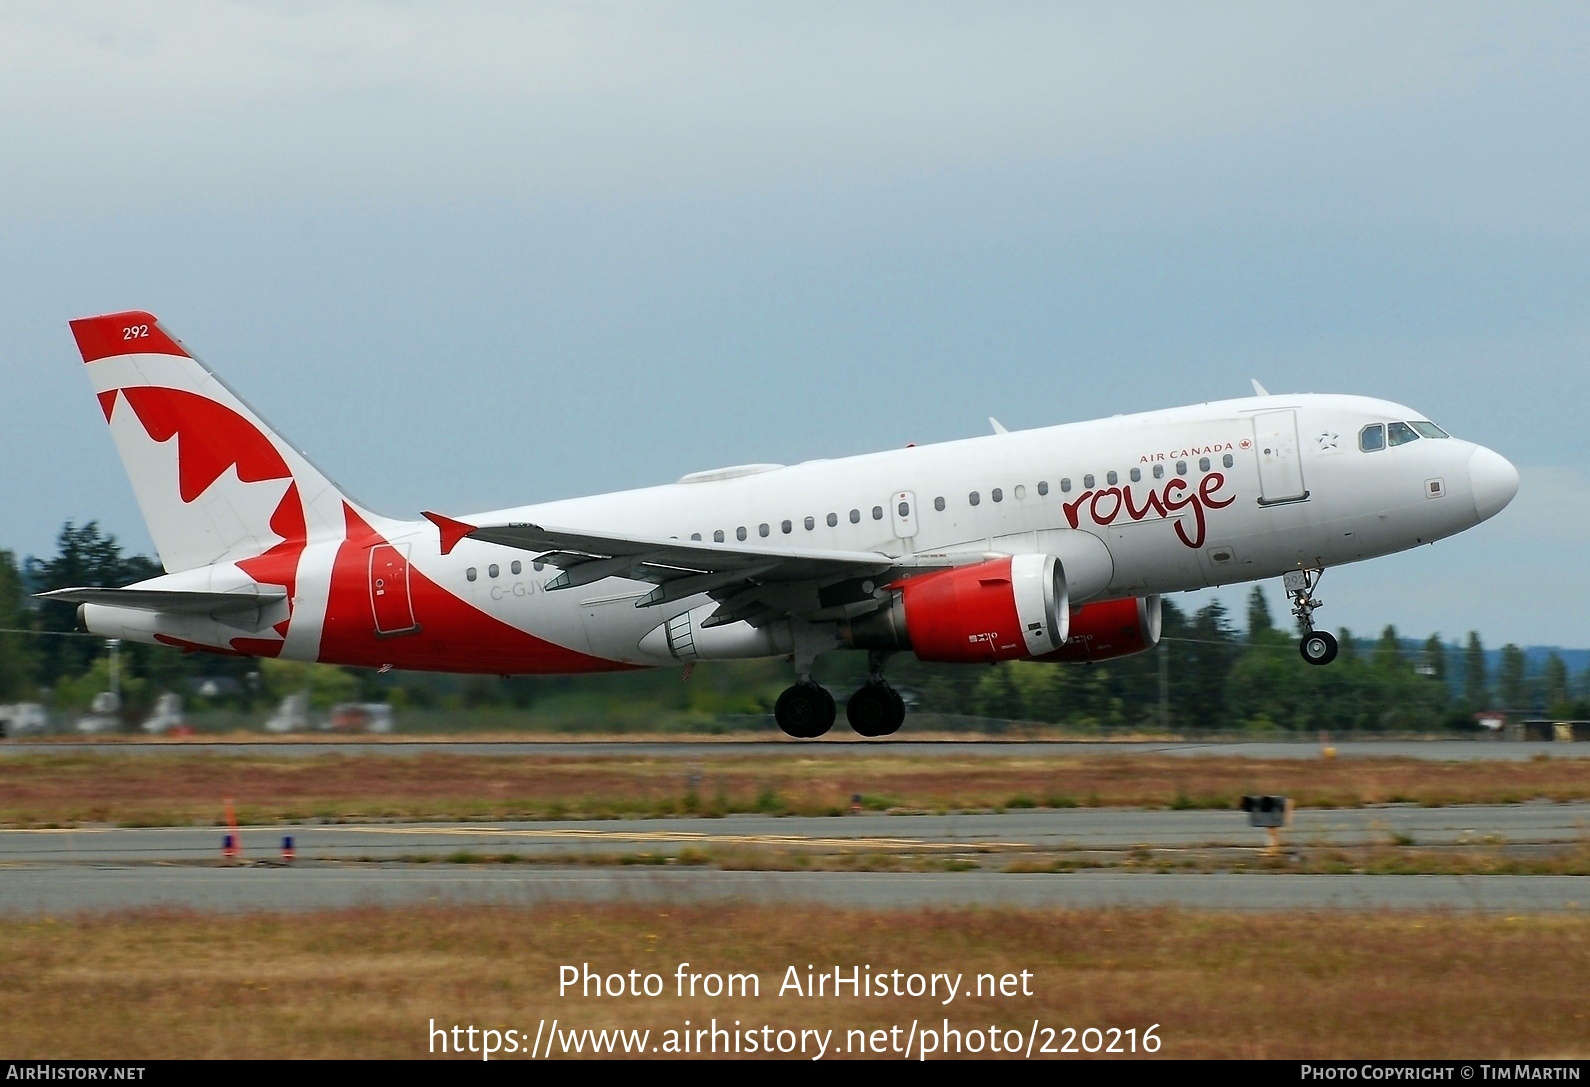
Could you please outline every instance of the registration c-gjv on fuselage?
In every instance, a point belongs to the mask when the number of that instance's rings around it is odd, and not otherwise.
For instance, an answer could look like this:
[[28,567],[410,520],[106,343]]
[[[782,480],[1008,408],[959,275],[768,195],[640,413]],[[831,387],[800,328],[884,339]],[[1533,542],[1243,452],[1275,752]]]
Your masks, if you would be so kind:
[[884,660],[899,651],[933,662],[1095,661],[1151,649],[1160,637],[1160,594],[1281,576],[1304,630],[1300,651],[1311,664],[1329,664],[1336,640],[1313,627],[1314,587],[1323,569],[1408,549],[1460,532],[1498,513],[1516,494],[1518,473],[1500,454],[1447,434],[1410,407],[1351,395],[1266,395],[1029,430],[787,466],[755,464],[702,472],[662,486],[474,514],[448,509],[408,521],[379,515],[349,498],[145,312],[127,312],[72,321],[71,328],[167,574],[131,586],[70,588],[44,595],[79,604],[80,627],[95,634],[207,651],[371,667],[505,675],[597,672],[726,659],[782,656],[792,659],[796,681],[777,701],[776,720],[793,737],[821,736],[836,719],[835,699],[810,677],[816,656],[835,649],[867,652],[870,679],[850,697],[846,715],[857,733],[880,737],[900,728],[905,706],[883,677]]

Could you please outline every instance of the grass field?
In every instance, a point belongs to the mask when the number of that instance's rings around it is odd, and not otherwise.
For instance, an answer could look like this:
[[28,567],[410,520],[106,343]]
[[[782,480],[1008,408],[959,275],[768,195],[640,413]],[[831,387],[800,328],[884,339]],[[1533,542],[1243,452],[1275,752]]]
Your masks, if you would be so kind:
[[239,819],[248,823],[395,818],[449,820],[649,816],[757,811],[776,814],[840,814],[858,795],[867,810],[949,811],[1084,806],[1231,808],[1247,792],[1291,795],[1300,807],[1350,807],[1394,801],[1433,805],[1590,799],[1590,761],[1541,757],[1526,761],[1440,762],[1398,758],[1319,760],[1172,757],[1140,754],[1009,756],[957,755],[855,757],[793,750],[786,754],[710,757],[692,763],[675,758],[577,755],[485,757],[432,753],[398,757],[372,755],[107,757],[90,754],[15,755],[0,761],[0,826],[216,824],[224,798],[234,798]]
[[[0,1039],[8,1057],[411,1057],[428,1055],[430,1022],[535,1032],[539,1021],[558,1019],[561,1027],[651,1029],[653,1045],[685,1022],[834,1030],[832,1046],[844,1047],[850,1030],[949,1023],[958,1028],[1156,1028],[1164,1057],[1584,1057],[1590,1054],[1590,1013],[1579,995],[1590,989],[1590,917],[1580,915],[1246,914],[1164,911],[1021,911],[851,912],[805,907],[666,908],[550,906],[357,911],[287,916],[128,915],[98,919],[0,920]],[[812,998],[776,995],[786,970],[856,965],[882,971],[1014,974],[1030,970],[1030,996],[960,996],[947,1007],[928,997]],[[587,964],[601,973],[657,973],[668,985],[662,998],[558,996],[559,966]],[[674,971],[684,961],[696,972],[755,972],[761,997],[675,997]]]

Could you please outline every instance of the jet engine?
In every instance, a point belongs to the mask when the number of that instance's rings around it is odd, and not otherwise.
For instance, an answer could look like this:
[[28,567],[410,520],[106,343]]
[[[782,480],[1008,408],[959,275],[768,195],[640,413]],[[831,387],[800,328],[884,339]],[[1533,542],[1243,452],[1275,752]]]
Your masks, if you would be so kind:
[[1151,649],[1159,643],[1162,629],[1161,597],[1155,595],[1141,598],[1130,597],[1085,603],[1072,609],[1067,640],[1059,649],[1036,658],[1048,662],[1088,662],[1123,657]]
[[892,585],[893,595],[887,607],[841,624],[841,639],[853,649],[912,650],[920,660],[951,663],[981,663],[1038,657],[1061,650],[1066,641],[1070,606],[1063,566],[1053,555],[1023,554],[907,579]]

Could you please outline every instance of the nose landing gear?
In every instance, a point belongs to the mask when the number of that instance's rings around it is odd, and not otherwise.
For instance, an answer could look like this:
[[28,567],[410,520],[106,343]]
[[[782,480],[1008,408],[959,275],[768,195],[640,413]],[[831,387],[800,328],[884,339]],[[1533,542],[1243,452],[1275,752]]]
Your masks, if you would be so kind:
[[1338,640],[1327,631],[1316,630],[1313,624],[1312,613],[1323,604],[1312,593],[1323,574],[1322,570],[1303,569],[1286,573],[1283,578],[1283,584],[1288,597],[1292,603],[1292,613],[1305,632],[1299,644],[1300,655],[1309,664],[1319,666],[1327,665],[1337,657],[1339,650]]

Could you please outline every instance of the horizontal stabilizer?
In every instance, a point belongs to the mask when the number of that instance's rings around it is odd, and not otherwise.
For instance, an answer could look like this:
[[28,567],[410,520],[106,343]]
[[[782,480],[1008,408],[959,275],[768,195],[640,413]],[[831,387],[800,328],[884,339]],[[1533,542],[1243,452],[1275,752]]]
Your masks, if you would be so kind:
[[74,587],[37,594],[37,598],[69,603],[92,604],[177,615],[215,616],[262,609],[286,601],[287,593],[282,590],[267,590],[247,593],[126,588]]

